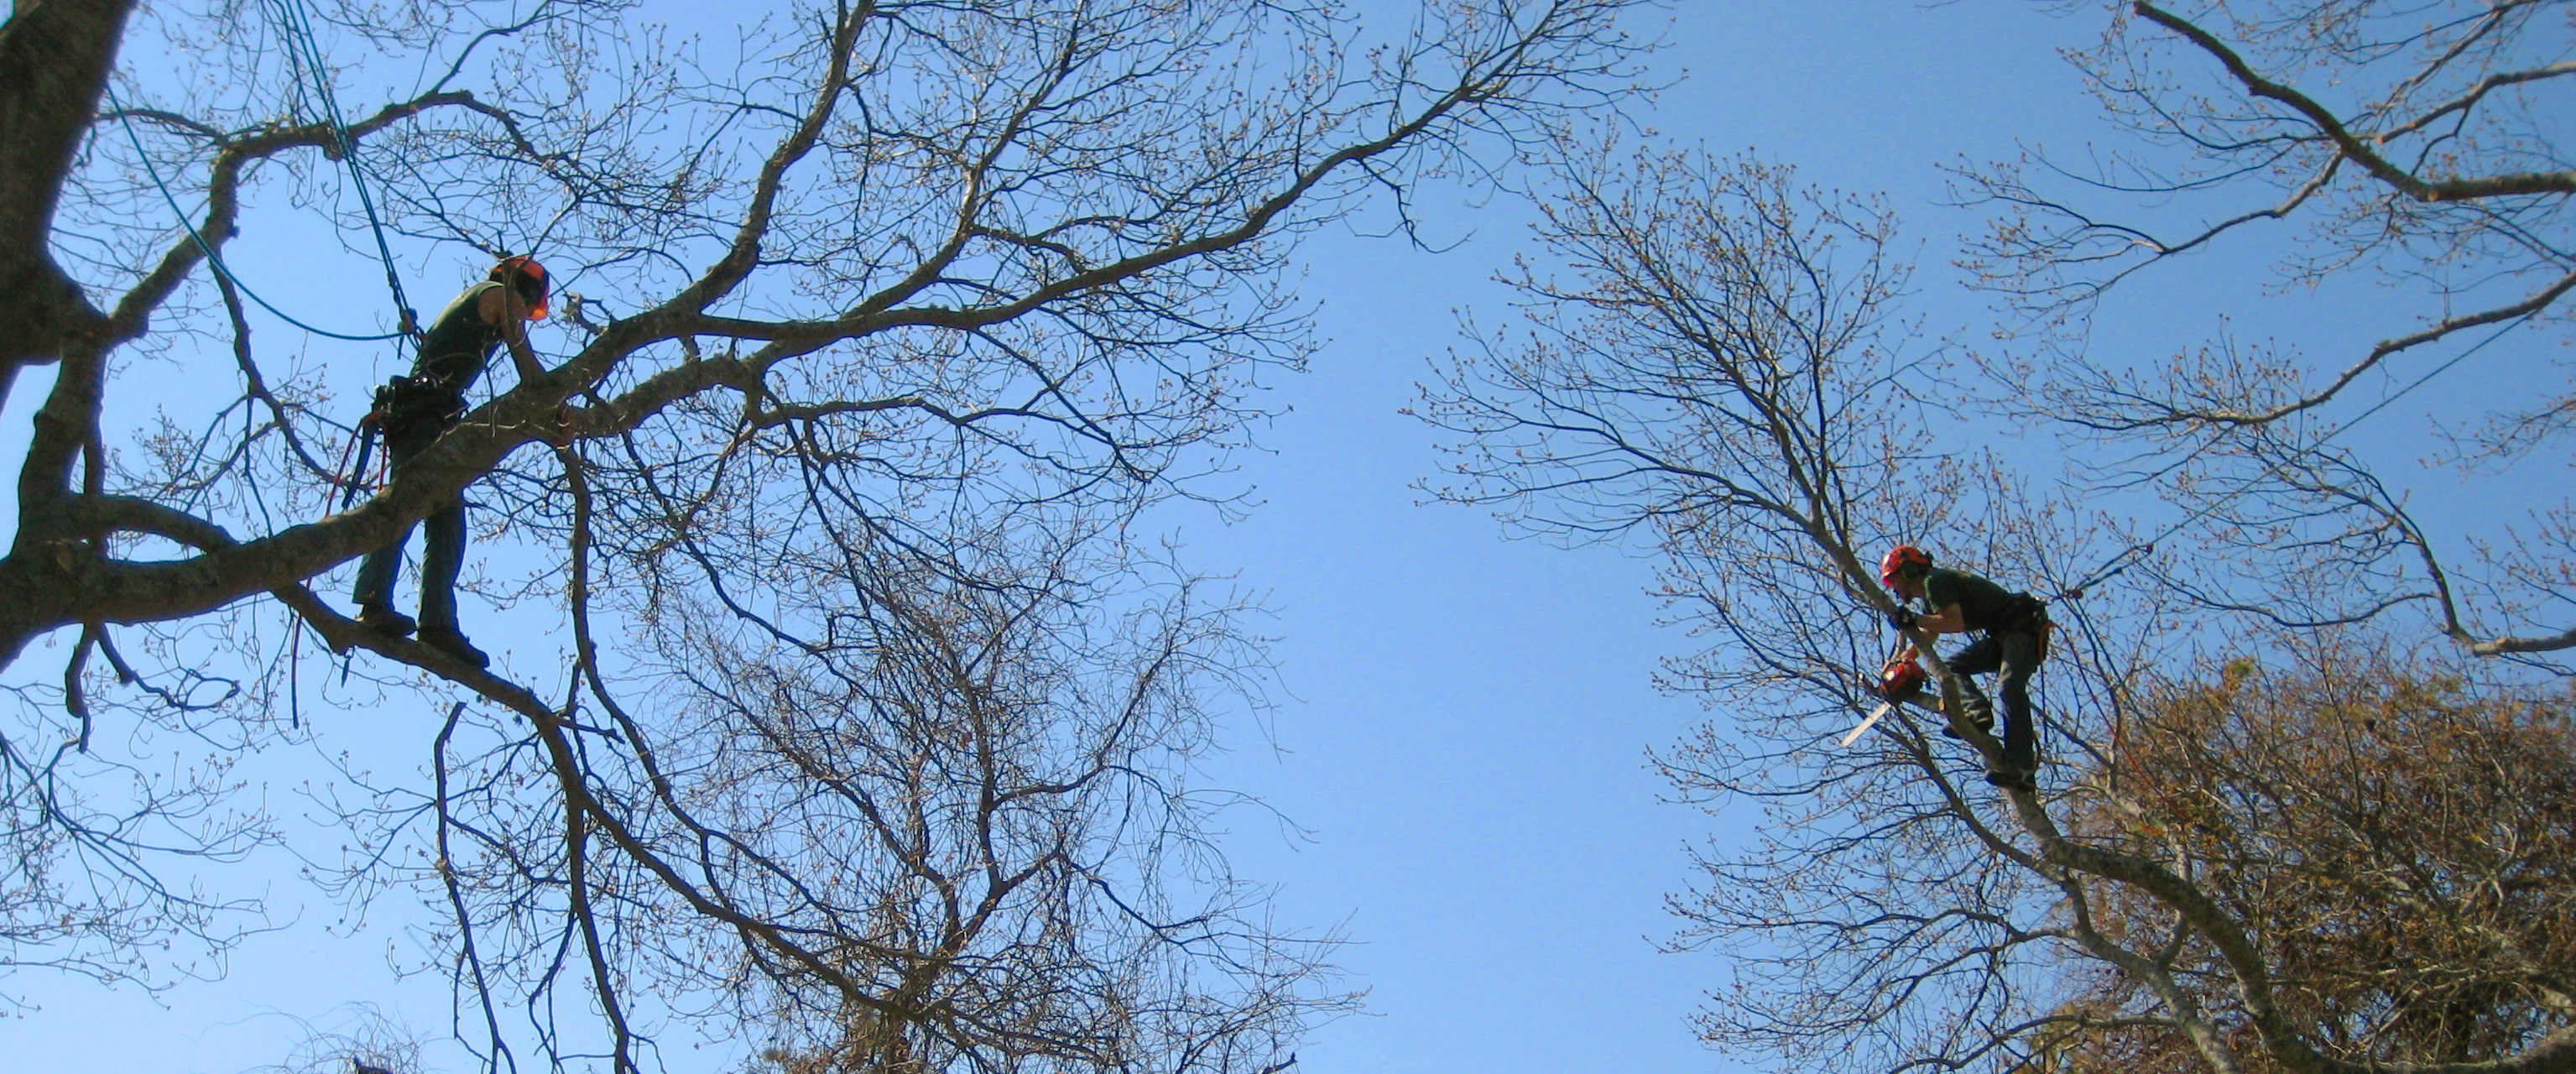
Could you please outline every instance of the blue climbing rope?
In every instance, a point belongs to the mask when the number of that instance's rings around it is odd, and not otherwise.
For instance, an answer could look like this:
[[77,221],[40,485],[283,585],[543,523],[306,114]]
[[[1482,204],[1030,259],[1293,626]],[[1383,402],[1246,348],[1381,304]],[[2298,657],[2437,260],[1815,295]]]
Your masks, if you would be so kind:
[[235,273],[196,227],[191,216],[182,208],[145,149],[133,124],[130,111],[123,106],[111,84],[104,88],[108,102],[115,111],[149,178],[172,210],[182,227],[207,259],[211,268],[263,309],[289,324],[320,336],[354,342],[375,342],[405,338],[409,334],[403,331],[372,335],[360,335],[341,333],[313,326],[287,313],[260,295]]
[[348,172],[350,186],[357,195],[367,219],[385,271],[386,280],[400,317],[400,332],[418,334],[417,314],[407,299],[355,145],[332,90],[329,69],[312,28],[310,12],[303,0],[275,0],[272,8],[287,44],[299,91],[309,88],[333,137],[337,157]]
[[352,342],[376,342],[418,337],[421,331],[415,309],[409,304],[352,138],[329,87],[329,79],[302,0],[280,0],[271,9],[288,44],[299,95],[309,91],[319,105],[332,140],[332,152],[347,169],[350,182],[366,215],[399,317],[395,332],[367,335],[343,333],[317,327],[285,312],[243,281],[201,233],[164,180],[136,130],[131,111],[122,104],[111,83],[102,87],[146,173],[213,270],[270,315],[315,335]]

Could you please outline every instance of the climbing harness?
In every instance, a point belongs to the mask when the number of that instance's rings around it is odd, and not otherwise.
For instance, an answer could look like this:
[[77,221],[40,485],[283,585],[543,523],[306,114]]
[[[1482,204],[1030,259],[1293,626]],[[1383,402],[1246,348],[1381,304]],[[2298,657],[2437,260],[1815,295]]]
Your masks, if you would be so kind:
[[[354,469],[343,483],[342,511],[354,506],[360,490],[376,486],[363,479],[378,440],[386,441],[385,457],[390,458],[393,441],[406,439],[425,441],[454,425],[464,412],[462,395],[428,375],[393,376],[373,393],[370,411],[358,422]],[[529,319],[541,319],[547,315],[546,269],[530,254],[506,256],[491,271],[489,278],[530,303]]]

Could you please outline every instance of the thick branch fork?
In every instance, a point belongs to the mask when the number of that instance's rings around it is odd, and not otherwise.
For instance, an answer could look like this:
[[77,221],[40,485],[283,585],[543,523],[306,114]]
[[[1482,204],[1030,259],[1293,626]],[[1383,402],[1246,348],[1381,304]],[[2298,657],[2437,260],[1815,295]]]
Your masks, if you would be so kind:
[[74,339],[101,335],[104,316],[54,261],[49,250],[53,221],[62,191],[61,177],[68,171],[102,95],[134,0],[48,0],[38,4],[21,4],[0,29],[0,130],[8,133],[0,141],[0,294],[9,298],[0,302],[0,400],[19,367],[50,361]]

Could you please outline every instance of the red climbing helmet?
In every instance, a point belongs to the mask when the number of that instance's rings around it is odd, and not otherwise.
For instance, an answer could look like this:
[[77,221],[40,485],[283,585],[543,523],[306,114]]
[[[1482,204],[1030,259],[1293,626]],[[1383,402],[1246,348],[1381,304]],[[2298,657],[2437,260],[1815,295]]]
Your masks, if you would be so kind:
[[533,307],[528,319],[541,320],[547,316],[549,285],[545,268],[530,255],[521,254],[503,258],[489,273],[488,279],[511,286],[519,295],[532,303]]
[[1913,545],[1899,545],[1889,550],[1882,559],[1880,566],[1880,577],[1883,584],[1893,589],[1900,575],[1914,572],[1917,568],[1928,570],[1933,564],[1932,556]]

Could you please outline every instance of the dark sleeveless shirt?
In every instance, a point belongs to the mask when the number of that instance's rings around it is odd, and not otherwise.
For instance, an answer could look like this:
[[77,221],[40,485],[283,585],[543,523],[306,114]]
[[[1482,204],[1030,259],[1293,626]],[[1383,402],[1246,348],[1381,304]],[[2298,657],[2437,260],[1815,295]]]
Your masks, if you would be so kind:
[[502,326],[483,322],[478,314],[479,298],[486,292],[504,285],[486,280],[466,288],[433,321],[422,342],[413,377],[427,385],[460,397],[477,382],[504,339]]
[[1964,571],[1933,569],[1924,580],[1925,605],[1935,613],[1955,603],[1961,610],[1964,626],[1971,631],[1987,631],[2005,627],[2024,627],[2039,604],[2031,598],[2008,591],[1988,579]]

